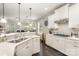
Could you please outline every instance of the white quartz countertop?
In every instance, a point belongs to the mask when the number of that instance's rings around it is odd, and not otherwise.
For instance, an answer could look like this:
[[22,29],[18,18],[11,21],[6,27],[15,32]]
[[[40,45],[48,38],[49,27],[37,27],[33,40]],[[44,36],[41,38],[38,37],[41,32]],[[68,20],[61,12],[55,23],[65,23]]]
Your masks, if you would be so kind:
[[59,36],[51,34],[53,35],[51,36],[54,36],[58,38],[58,37],[65,38],[72,40],[79,40],[79,37],[72,36],[68,37]]
[[77,37],[73,37],[75,36],[71,37],[67,37],[68,39],[75,40],[79,40],[79,38]]
[[1,34],[0,37],[8,36],[18,34],[16,33],[11,33],[7,34]]

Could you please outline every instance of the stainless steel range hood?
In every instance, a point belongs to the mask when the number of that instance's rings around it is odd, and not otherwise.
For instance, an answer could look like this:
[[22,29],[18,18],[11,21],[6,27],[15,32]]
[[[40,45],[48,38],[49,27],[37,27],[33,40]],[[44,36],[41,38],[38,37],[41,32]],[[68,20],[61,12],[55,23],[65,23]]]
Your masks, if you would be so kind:
[[69,18],[65,18],[65,19],[56,20],[55,23],[60,25],[61,23],[61,25],[64,24],[68,24],[69,20]]

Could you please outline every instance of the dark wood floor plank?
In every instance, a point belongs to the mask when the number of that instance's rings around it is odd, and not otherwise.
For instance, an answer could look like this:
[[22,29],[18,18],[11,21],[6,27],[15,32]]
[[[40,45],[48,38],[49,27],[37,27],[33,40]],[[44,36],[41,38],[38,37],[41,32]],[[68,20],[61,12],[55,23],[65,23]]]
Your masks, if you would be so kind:
[[46,45],[41,43],[41,49],[40,53],[35,54],[32,56],[67,56],[62,53]]

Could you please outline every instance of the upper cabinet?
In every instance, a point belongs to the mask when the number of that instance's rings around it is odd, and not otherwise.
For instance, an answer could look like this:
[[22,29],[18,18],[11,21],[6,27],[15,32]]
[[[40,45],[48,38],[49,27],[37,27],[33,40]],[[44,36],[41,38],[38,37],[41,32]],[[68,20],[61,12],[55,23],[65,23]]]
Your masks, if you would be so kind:
[[63,20],[64,18],[64,20],[67,19],[68,19],[68,4],[67,4],[63,6],[62,7],[57,9],[54,11],[55,13],[49,16],[48,17],[48,28],[58,28],[58,24],[55,23],[55,21]]
[[79,28],[79,4],[75,4],[71,6],[69,6],[69,27],[72,28]]
[[63,6],[60,8],[56,10],[55,11],[55,16],[56,14],[55,19],[58,20],[68,18],[68,4],[64,6]]

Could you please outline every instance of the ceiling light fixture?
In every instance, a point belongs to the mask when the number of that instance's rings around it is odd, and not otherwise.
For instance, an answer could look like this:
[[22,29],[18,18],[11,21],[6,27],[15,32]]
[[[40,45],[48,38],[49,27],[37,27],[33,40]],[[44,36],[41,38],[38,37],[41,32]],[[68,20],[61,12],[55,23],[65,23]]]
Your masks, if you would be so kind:
[[7,23],[6,17],[5,19],[4,16],[4,3],[2,4],[3,10],[3,16],[1,20],[0,21],[2,23]]
[[19,10],[18,14],[19,20],[20,21],[16,24],[20,26],[21,26],[20,17],[20,7],[21,3],[18,3],[19,7],[18,11]]
[[31,19],[31,12],[32,8],[29,8],[29,19]]
[[49,9],[47,8],[43,8],[47,11]]

